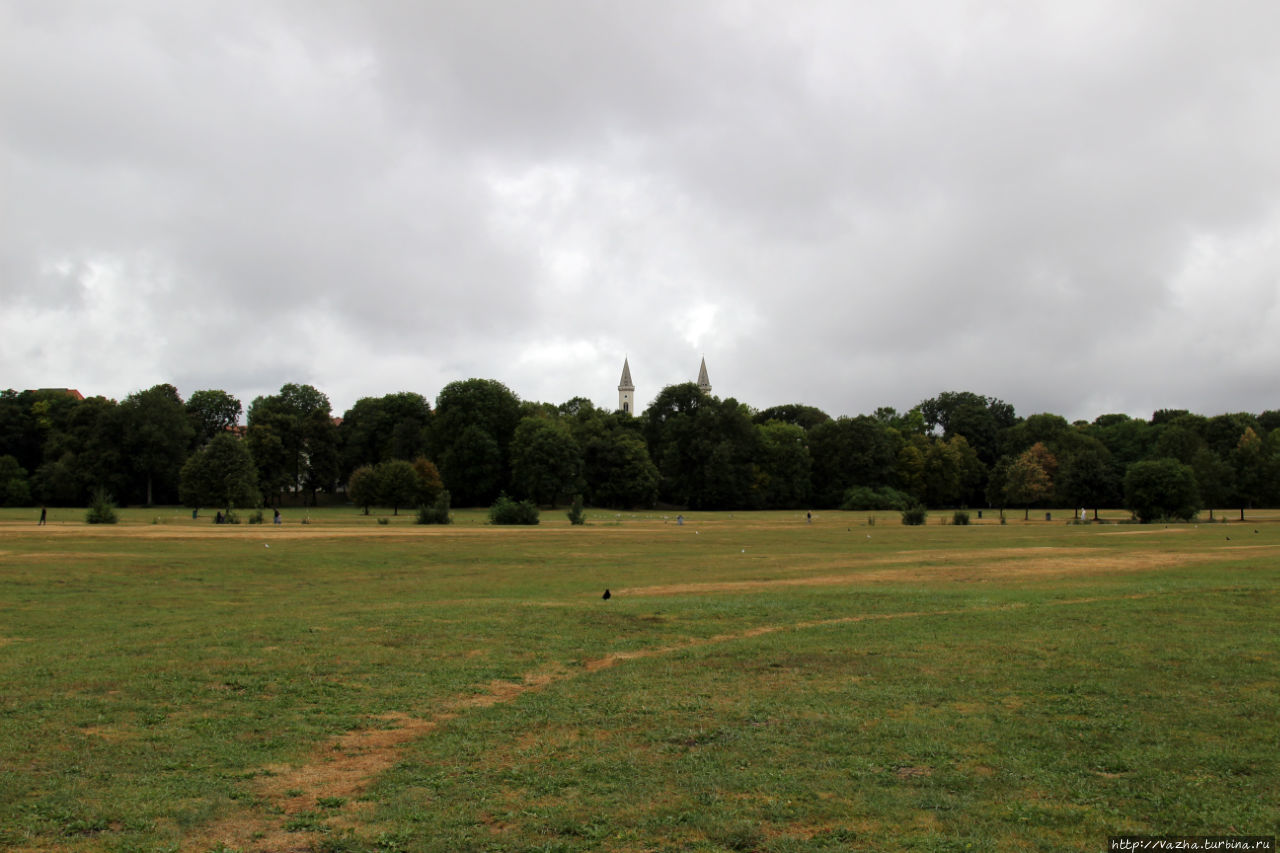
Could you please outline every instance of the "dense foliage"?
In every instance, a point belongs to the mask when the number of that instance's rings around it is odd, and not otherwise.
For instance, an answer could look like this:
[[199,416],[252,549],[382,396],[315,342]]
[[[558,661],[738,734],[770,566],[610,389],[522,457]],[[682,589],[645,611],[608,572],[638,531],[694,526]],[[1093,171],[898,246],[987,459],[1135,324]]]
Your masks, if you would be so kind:
[[463,506],[491,505],[503,492],[533,505],[556,506],[580,494],[587,505],[635,509],[663,504],[699,509],[840,508],[858,510],[986,506],[1024,510],[1045,506],[1130,507],[1138,518],[1186,517],[1200,508],[1238,510],[1280,504],[1280,410],[1205,416],[1178,409],[1161,409],[1148,420],[1113,413],[1074,423],[1050,412],[1019,417],[1009,403],[968,392],[944,392],[902,413],[885,406],[868,415],[833,417],[808,405],[788,404],[761,409],[702,393],[693,383],[667,386],[639,416],[599,409],[582,397],[557,405],[522,401],[500,381],[472,379],[447,384],[432,405],[420,394],[405,392],[361,399],[336,418],[325,395],[310,385],[284,384],[279,393],[253,399],[240,426],[241,403],[223,390],[196,390],[186,402],[170,384],[131,393],[122,403],[100,397],[81,399],[64,391],[0,391],[0,504],[85,505],[98,488],[126,504],[182,500],[193,505],[314,504],[323,499],[392,509],[434,507],[444,488]]

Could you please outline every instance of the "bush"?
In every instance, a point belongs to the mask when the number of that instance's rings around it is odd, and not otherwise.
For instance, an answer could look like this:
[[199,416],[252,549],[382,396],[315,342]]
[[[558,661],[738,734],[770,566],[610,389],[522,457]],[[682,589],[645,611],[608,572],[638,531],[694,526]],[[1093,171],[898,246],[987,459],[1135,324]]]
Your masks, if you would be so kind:
[[927,511],[924,505],[919,503],[915,503],[902,510],[902,523],[905,525],[914,526],[923,525],[927,517]]
[[224,515],[224,524],[241,524],[241,519],[239,514],[232,510],[228,510]]
[[248,523],[252,525],[255,524],[262,524],[264,518],[262,510],[258,509],[249,515],[248,519]]
[[389,525],[389,518],[385,517],[378,517],[376,520],[378,525]]
[[956,510],[953,515],[952,523],[955,525],[970,525],[970,516],[967,510]]
[[118,522],[118,517],[115,511],[115,506],[110,497],[103,488],[99,487],[95,492],[86,515],[86,522],[90,524],[114,524]]
[[452,520],[450,510],[451,494],[446,490],[442,490],[431,505],[420,506],[415,521],[419,524],[450,524]]
[[571,508],[567,514],[567,516],[572,525],[584,525],[586,518],[584,509],[582,495],[575,495]]
[[490,524],[499,525],[539,525],[539,511],[536,505],[527,500],[517,502],[502,494],[489,509]]
[[874,489],[862,486],[855,486],[845,491],[841,509],[848,511],[903,511],[914,503],[911,497],[905,493],[889,487]]

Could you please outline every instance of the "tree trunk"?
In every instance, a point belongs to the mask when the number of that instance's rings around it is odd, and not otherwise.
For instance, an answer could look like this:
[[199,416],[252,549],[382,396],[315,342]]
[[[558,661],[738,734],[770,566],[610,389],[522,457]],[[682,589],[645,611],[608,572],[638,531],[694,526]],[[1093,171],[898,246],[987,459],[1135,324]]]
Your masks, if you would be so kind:
[[[152,507],[152,475],[148,471],[147,480],[146,507]],[[1242,517],[1243,515],[1243,509],[1242,511]]]

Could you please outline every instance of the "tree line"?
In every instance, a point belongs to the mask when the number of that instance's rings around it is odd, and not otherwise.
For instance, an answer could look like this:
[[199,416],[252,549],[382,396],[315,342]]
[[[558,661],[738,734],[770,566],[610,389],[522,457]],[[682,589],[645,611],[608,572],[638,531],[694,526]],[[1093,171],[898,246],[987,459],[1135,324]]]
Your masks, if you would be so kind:
[[337,418],[326,395],[310,385],[285,384],[277,394],[256,397],[247,408],[224,390],[199,390],[184,400],[173,385],[160,384],[117,401],[101,397],[80,399],[58,391],[0,391],[0,502],[6,505],[85,505],[98,489],[127,504],[182,503],[195,506],[314,505],[326,495],[362,506],[408,507],[429,504],[447,489],[455,506],[487,506],[504,494],[553,507],[580,495],[594,506],[634,508],[663,504],[698,509],[745,509],[959,507],[1130,507],[1140,518],[1191,517],[1202,508],[1239,508],[1280,504],[1280,410],[1205,416],[1182,410],[1159,410],[1148,420],[1115,413],[1076,423],[1050,412],[1019,417],[1010,403],[969,392],[944,392],[902,413],[885,406],[868,415],[833,417],[814,407],[794,403],[761,409],[702,393],[693,383],[667,386],[639,416],[603,410],[580,396],[560,405],[523,401],[500,381],[468,378],[445,386],[432,404],[420,394],[407,392],[362,398]]

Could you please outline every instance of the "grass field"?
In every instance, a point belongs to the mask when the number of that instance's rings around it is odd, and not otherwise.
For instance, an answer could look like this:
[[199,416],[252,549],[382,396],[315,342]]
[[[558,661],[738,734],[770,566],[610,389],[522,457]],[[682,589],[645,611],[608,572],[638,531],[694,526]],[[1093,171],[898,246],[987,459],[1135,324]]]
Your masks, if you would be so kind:
[[1280,513],[1256,513],[1246,522],[1174,526],[1070,525],[1011,512],[1009,524],[901,526],[894,516],[838,513],[685,514],[590,512],[587,527],[571,527],[560,510],[536,528],[490,528],[481,512],[461,512],[450,528],[417,527],[406,514],[382,524],[349,510],[287,511],[284,526],[216,526],[181,509],[124,510],[119,526],[85,526],[82,510],[51,510],[47,528],[28,510],[0,510],[0,849],[42,851],[580,851],[1104,850],[1109,834],[1275,834],[1280,827]]

